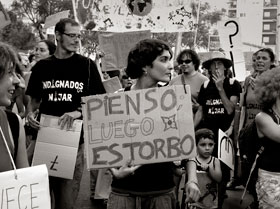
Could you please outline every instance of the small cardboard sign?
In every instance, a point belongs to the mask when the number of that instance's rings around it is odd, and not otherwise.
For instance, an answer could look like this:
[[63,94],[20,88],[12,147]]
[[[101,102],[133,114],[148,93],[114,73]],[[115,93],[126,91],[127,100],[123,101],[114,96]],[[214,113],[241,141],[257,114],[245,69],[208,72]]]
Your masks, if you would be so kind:
[[70,10],[64,10],[66,11],[62,11],[55,14],[51,15],[45,18],[47,19],[45,21],[44,28],[48,29],[47,28],[57,25],[55,24],[60,21],[60,19],[64,18],[68,18]]
[[6,209],[10,208],[13,209],[30,208],[51,209],[50,199],[49,184],[48,173],[47,169],[45,165],[39,165],[37,166],[29,167],[16,170],[17,178],[15,178],[15,171],[13,170],[5,172],[1,172],[0,175],[1,182],[0,187],[0,196],[1,194],[0,202],[1,208]]
[[42,126],[39,130],[34,153],[33,161],[32,165],[46,164],[50,175],[51,176],[59,177],[68,179],[72,179],[73,177],[78,149],[81,129],[82,125],[82,120],[74,120],[73,126],[70,130],[66,130],[66,127],[62,130],[58,124],[59,117],[51,116],[42,114],[40,122]]
[[233,170],[234,170],[235,156],[234,145],[232,139],[229,138],[223,131],[219,129],[218,147],[218,158]]
[[113,93],[122,88],[119,78],[116,76],[112,78],[110,78],[108,79],[103,81],[103,85],[107,93]]
[[113,93],[83,97],[83,112],[85,144],[86,148],[88,169],[93,169],[109,167],[114,167],[124,165],[127,160],[131,159],[133,165],[146,164],[171,161],[186,159],[196,155],[196,147],[195,142],[190,87],[181,85],[168,86],[170,87],[154,88],[117,93]]

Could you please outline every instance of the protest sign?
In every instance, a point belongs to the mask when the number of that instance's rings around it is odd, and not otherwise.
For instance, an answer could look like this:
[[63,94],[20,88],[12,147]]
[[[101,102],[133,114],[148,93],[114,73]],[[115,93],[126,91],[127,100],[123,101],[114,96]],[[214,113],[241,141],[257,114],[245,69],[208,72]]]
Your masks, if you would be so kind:
[[30,208],[51,209],[50,201],[49,182],[47,169],[45,165],[39,165],[31,167],[19,169],[16,170],[17,178],[15,178],[15,171],[13,170],[5,172],[1,172],[0,175],[1,182],[0,187],[0,194],[1,196],[0,201],[1,209],[15,209]]
[[112,77],[114,78],[110,78],[106,80],[105,80],[102,82],[105,89],[107,93],[113,93],[122,88],[119,78],[116,76]]
[[145,30],[150,30],[153,32],[186,32],[194,29],[192,10],[190,5],[185,3],[181,4],[174,0],[164,0],[166,1],[150,0],[139,1],[137,0],[101,0],[97,1],[91,0],[86,1],[82,0],[74,0],[74,8],[76,8],[76,12],[80,22],[85,25],[92,21],[97,25],[93,30],[99,31],[122,32]]
[[229,138],[223,131],[219,129],[218,138],[218,158],[233,170],[234,170],[234,164],[235,156],[234,145],[232,139]]
[[102,58],[102,71],[107,71],[118,70],[122,69],[127,66],[127,59],[129,52],[139,41],[144,39],[151,38],[151,34],[150,31],[141,31],[137,32],[115,33],[99,33],[98,37],[99,39],[100,48],[104,55]]
[[83,112],[85,144],[86,148],[88,169],[92,169],[121,166],[130,158],[135,165],[179,160],[186,159],[195,156],[196,151],[191,100],[191,95],[189,86],[177,85],[159,88],[154,88],[99,95],[90,96],[82,98],[83,104]]
[[208,50],[211,51],[219,51],[221,47],[220,44],[219,36],[217,35],[209,35]]
[[218,25],[219,34],[221,47],[225,51],[228,58],[228,59],[232,60],[233,64],[232,68],[233,76],[234,77],[239,81],[244,81],[246,77],[246,72],[244,55],[242,50],[241,31],[239,28],[239,23],[238,19],[231,19],[224,21],[220,21]]
[[66,11],[62,11],[55,14],[51,15],[47,17],[46,18],[44,26],[45,29],[46,27],[46,29],[56,25],[56,23],[60,21],[60,19],[64,18],[68,18],[70,10],[64,10]]
[[58,117],[51,116],[42,114],[40,122],[42,126],[39,130],[34,153],[32,165],[46,164],[50,176],[54,176],[68,179],[72,179],[73,177],[79,143],[80,135],[82,124],[82,120],[74,120],[73,126],[70,130],[66,130],[66,127],[62,130],[58,124]]

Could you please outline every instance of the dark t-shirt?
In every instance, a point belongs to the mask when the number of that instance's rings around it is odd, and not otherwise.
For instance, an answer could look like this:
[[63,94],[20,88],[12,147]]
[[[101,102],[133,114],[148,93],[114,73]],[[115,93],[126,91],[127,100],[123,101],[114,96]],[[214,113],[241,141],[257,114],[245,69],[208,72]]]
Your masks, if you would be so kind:
[[[198,102],[203,108],[203,120],[199,127],[208,128],[212,130],[216,134],[218,134],[218,128],[225,132],[229,128],[235,114],[228,115],[225,109],[220,96],[217,88],[213,80],[210,80],[206,88],[202,84],[198,98]],[[231,80],[231,84],[229,78],[225,78],[223,86],[226,94],[229,100],[231,96],[240,97],[241,89],[239,82],[235,80]]]
[[41,102],[39,110],[41,114],[51,115],[60,117],[65,113],[74,111],[81,107],[81,97],[85,96],[105,93],[105,90],[95,63],[91,60],[78,54],[76,54],[66,59],[57,59],[54,55],[46,59],[41,60],[33,67],[26,93],[27,94]]
[[40,113],[56,116],[62,116],[65,112],[69,112],[77,110],[77,108],[81,106],[81,97],[89,95],[102,94],[105,92],[100,76],[95,63],[91,60],[78,54],[75,54],[67,59],[58,59],[54,56],[41,60],[32,68],[32,72],[26,92],[26,94],[31,96],[32,98],[41,99],[40,109]]

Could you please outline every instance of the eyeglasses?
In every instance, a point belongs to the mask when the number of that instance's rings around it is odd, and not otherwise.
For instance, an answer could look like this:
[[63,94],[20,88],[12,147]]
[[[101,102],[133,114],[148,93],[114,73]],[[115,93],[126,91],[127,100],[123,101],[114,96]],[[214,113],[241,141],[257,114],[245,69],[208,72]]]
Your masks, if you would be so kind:
[[188,64],[192,62],[193,61],[188,59],[186,60],[180,60],[179,59],[178,64],[184,64],[182,63]]
[[63,34],[73,39],[74,38],[82,39],[81,38],[81,34],[71,34],[63,32],[62,34]]

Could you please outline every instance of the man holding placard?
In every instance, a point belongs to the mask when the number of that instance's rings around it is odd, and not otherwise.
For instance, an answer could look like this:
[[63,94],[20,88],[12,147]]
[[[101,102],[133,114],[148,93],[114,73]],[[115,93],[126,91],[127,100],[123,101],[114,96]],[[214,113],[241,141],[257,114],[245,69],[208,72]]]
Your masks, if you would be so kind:
[[[32,72],[26,94],[31,95],[31,101],[28,107],[28,112],[27,119],[31,127],[38,130],[41,125],[36,119],[38,113],[55,116],[59,117],[58,123],[62,129],[66,127],[69,131],[72,127],[74,120],[82,117],[81,108],[81,97],[85,96],[105,93],[98,70],[95,63],[91,60],[76,53],[78,49],[81,36],[80,29],[80,25],[75,21],[68,18],[60,20],[55,27],[55,32],[57,43],[57,47],[54,55],[46,59],[40,61],[32,68]],[[50,186],[54,193],[55,203],[55,209],[71,209],[75,207],[75,202],[77,198],[83,170],[83,131],[81,132],[79,146],[73,180],[63,179],[62,178],[50,177]]]

